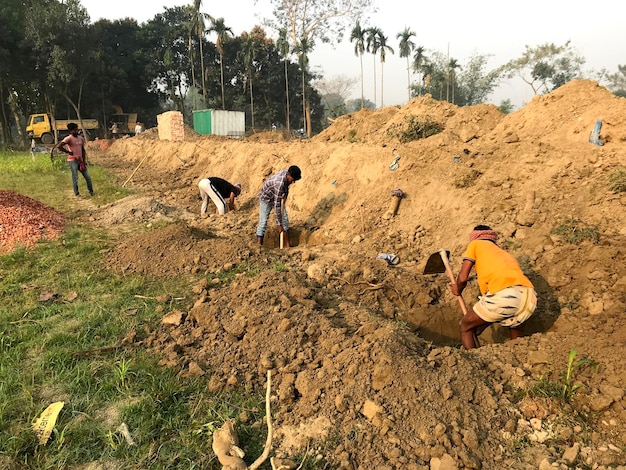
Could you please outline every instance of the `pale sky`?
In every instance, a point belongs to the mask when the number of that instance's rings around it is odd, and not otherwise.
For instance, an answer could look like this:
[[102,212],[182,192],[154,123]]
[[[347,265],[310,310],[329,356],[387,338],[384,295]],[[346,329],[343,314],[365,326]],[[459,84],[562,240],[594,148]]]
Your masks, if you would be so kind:
[[[427,50],[448,54],[463,66],[475,54],[490,55],[487,69],[493,69],[522,55],[526,45],[533,47],[547,43],[563,46],[568,40],[586,60],[584,67],[587,71],[605,68],[611,73],[616,73],[618,65],[626,64],[626,29],[624,22],[626,3],[620,0],[610,0],[601,4],[579,0],[527,0],[523,2],[503,2],[499,0],[450,0],[428,4],[414,0],[375,0],[378,11],[366,22],[362,22],[363,27],[373,26],[380,27],[396,54],[388,54],[384,66],[384,105],[402,105],[408,101],[406,59],[399,57],[397,34],[407,26],[416,33],[413,42]],[[338,75],[355,78],[357,82],[353,89],[351,98],[360,98],[360,62],[354,51],[354,44],[349,42],[350,25],[342,42],[334,45],[317,44],[309,58],[312,69],[324,73],[326,80]],[[100,18],[115,19],[130,17],[142,23],[171,7],[191,4],[192,0],[129,1],[125,0],[80,0],[94,22]],[[209,2],[204,0],[200,11],[215,17],[223,17],[235,35],[248,31],[272,13],[270,0],[233,0],[218,2]],[[518,79],[503,83],[488,101],[497,105],[507,97],[518,107],[531,100],[533,95],[529,86]],[[366,53],[364,57],[364,89],[366,98],[374,102],[374,56]],[[381,105],[380,59],[376,57],[377,106]],[[277,37],[274,31],[266,30],[269,37]]]

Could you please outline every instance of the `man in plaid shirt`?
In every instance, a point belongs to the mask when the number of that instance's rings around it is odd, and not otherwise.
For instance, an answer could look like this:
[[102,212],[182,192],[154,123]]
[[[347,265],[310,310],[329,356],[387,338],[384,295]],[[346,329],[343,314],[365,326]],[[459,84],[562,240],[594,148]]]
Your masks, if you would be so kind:
[[301,179],[301,169],[297,166],[290,166],[289,168],[278,173],[268,178],[259,192],[258,197],[260,201],[259,218],[259,222],[256,235],[258,243],[262,246],[270,212],[274,208],[276,219],[276,228],[279,235],[283,232],[283,246],[287,248],[290,247],[289,238],[289,224],[288,215],[284,208],[284,204],[289,192],[289,186],[295,182]]

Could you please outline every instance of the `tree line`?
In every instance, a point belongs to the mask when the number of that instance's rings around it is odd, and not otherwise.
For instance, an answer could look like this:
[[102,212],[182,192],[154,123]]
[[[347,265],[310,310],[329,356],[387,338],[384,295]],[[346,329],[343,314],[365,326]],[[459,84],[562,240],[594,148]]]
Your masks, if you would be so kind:
[[[187,6],[168,8],[144,24],[138,24],[134,19],[90,21],[89,15],[78,0],[3,0],[0,10],[0,119],[1,136],[5,144],[25,142],[25,120],[31,114],[48,112],[58,119],[98,119],[105,128],[111,115],[119,111],[138,114],[138,119],[148,126],[156,125],[156,115],[168,110],[181,111],[189,125],[193,109],[220,109],[245,111],[248,128],[270,128],[274,123],[290,129],[304,126],[304,111],[309,114],[311,128],[321,129],[322,109],[320,96],[310,83],[317,77],[293,59],[293,50],[268,37],[262,27],[258,26],[235,37],[224,20],[200,12],[201,0]],[[287,109],[286,88],[291,109]]]
[[[91,21],[80,0],[3,0],[0,12],[0,134],[5,145],[27,141],[24,134],[25,120],[29,114],[47,112],[60,119],[97,118],[105,127],[110,116],[120,109],[138,114],[140,120],[149,126],[155,125],[157,115],[167,110],[181,111],[190,125],[194,109],[221,109],[245,112],[247,129],[267,129],[275,125],[287,129],[304,128],[309,135],[327,126],[330,118],[366,107],[384,106],[384,64],[396,52],[387,35],[377,26],[362,26],[361,20],[372,8],[373,0],[310,0],[304,5],[297,0],[272,0],[273,14],[264,25],[277,33],[277,40],[270,38],[259,24],[235,37],[225,20],[202,12],[202,0],[195,0],[188,6],[167,8],[146,23],[138,24],[135,19]],[[563,45],[545,44],[527,48],[521,56],[493,70],[487,70],[489,55],[475,54],[464,64],[438,51],[430,51],[414,42],[417,33],[406,27],[396,35],[398,56],[407,62],[407,99],[424,94],[462,106],[483,103],[503,78],[520,77],[537,94],[548,92],[575,78],[583,78],[584,59],[569,42]],[[342,76],[337,84],[310,70],[308,57],[318,42],[341,41],[347,30],[361,66],[361,99],[348,101],[346,96],[354,83]],[[610,90],[621,96],[626,95],[626,66],[619,66],[617,73],[597,72],[595,78],[606,81]],[[363,62],[365,54],[372,54],[374,65],[373,102],[366,99],[363,87]],[[377,94],[377,62],[380,66],[380,95]]]

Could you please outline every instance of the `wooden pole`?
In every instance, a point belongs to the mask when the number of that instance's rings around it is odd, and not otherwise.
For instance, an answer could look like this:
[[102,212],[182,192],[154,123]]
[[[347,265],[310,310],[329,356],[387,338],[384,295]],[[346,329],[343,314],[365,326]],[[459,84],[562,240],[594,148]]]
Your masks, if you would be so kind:
[[126,185],[132,178],[143,163],[147,158],[148,157],[148,153],[140,162],[138,165],[128,178],[122,185],[122,187],[125,187]]

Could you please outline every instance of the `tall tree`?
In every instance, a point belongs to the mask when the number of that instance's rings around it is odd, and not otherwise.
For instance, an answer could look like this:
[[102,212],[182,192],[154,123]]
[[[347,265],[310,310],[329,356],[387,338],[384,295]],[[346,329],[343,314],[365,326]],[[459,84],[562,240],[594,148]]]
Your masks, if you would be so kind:
[[190,66],[188,50],[188,38],[189,10],[185,7],[172,7],[159,14],[142,26],[140,33],[141,40],[146,45],[143,53],[151,59],[146,66],[146,73],[150,78],[149,88],[156,93],[165,93],[171,102],[167,107],[177,109],[185,114],[185,98],[190,87]]
[[309,117],[310,109],[307,100],[306,88],[308,65],[308,56],[313,47],[306,38],[302,38],[296,47],[296,51],[298,55],[300,68],[302,75],[302,95],[303,117],[303,127],[309,137],[311,134],[310,121]]
[[217,36],[216,41],[216,46],[220,59],[220,69],[222,104],[222,109],[225,109],[224,86],[223,56],[223,47],[224,43],[232,34],[232,29],[226,26],[225,23],[224,18],[215,18],[211,17],[211,25],[208,32],[215,32]]
[[342,75],[338,75],[328,79],[323,79],[317,80],[312,84],[322,94],[322,99],[325,109],[325,117],[333,119],[347,112],[346,102],[353,88],[357,81],[355,78]]
[[454,92],[455,94],[456,69],[461,67],[456,59],[449,59],[448,64],[448,81],[449,85],[446,89],[451,88],[451,98],[450,102],[455,103]]
[[254,38],[251,34],[245,33],[242,36],[242,48],[240,52],[242,61],[247,72],[247,81],[249,86],[250,98],[251,122],[251,127],[254,132],[255,126],[255,121],[253,83],[254,70],[255,50]]
[[26,37],[26,17],[30,15],[25,2],[18,0],[5,0],[0,7],[0,52],[0,125],[2,140],[5,144],[13,143],[12,125],[12,121],[24,145],[26,141],[20,120],[20,108],[35,104],[36,93],[32,92],[32,72],[35,68],[34,58]]
[[[373,4],[374,0],[271,0],[273,7],[273,18],[268,20],[268,24],[277,30],[284,27],[288,29],[292,45],[296,45],[296,49],[302,51],[304,46],[311,52],[316,40],[327,43],[333,40],[340,42],[345,31],[346,25],[355,23],[364,13],[369,11]],[[304,65],[307,61],[304,57],[299,57],[299,63]]]
[[407,27],[405,27],[403,31],[397,34],[396,38],[400,40],[399,45],[399,56],[402,58],[406,58],[407,70],[407,85],[408,99],[410,102],[411,96],[410,71],[410,64],[409,60],[412,53],[415,48],[415,43],[410,39],[416,34]]
[[376,27],[369,27],[366,31],[366,51],[372,54],[374,58],[373,74],[374,96],[374,103],[377,107],[377,98],[376,91],[377,93],[376,74],[376,57],[380,48],[379,38],[383,31]]
[[[29,36],[33,43],[34,51],[41,59],[41,65],[46,72],[46,79],[50,90],[60,94],[75,112],[78,123],[82,129],[82,117],[81,110],[83,94],[88,83],[89,77],[95,67],[94,44],[89,15],[85,9],[78,0],[67,0],[65,4],[53,2],[39,12],[40,16],[45,16],[45,23],[34,21],[28,25]],[[89,141],[89,134],[85,131],[85,137]]]
[[564,45],[558,46],[552,43],[546,43],[533,48],[527,45],[522,56],[509,62],[500,68],[500,72],[507,78],[518,76],[533,89],[534,94],[549,92],[573,79],[582,78],[582,66],[586,61],[582,58],[568,40]]
[[279,31],[279,35],[276,46],[283,60],[284,64],[285,86],[286,108],[286,118],[285,122],[287,131],[290,132],[290,112],[289,89],[289,80],[288,67],[289,57],[291,50],[287,36],[288,32],[286,28],[281,28]]
[[380,53],[381,69],[381,107],[384,107],[384,65],[386,60],[386,56],[387,52],[394,54],[394,49],[386,43],[388,39],[380,30],[378,40]]
[[191,20],[190,23],[190,28],[189,45],[190,51],[191,73],[193,86],[195,87],[194,58],[191,52],[193,43],[192,38],[192,34],[195,33],[198,41],[200,62],[202,94],[204,102],[205,109],[207,105],[206,72],[204,64],[204,53],[203,49],[205,28],[205,19],[210,19],[209,15],[200,12],[202,0],[194,0]]
[[363,57],[365,50],[365,30],[361,26],[359,20],[354,27],[351,32],[350,41],[355,43],[354,52],[359,57],[360,61],[361,94],[361,110],[364,106],[365,101],[364,94],[364,85],[363,62]]
[[413,57],[413,62],[412,67],[415,72],[421,74],[421,77],[418,82],[417,93],[416,91],[417,96],[421,96],[422,92],[422,85],[424,85],[425,74],[423,68],[426,61],[425,48],[419,45],[415,50]]

